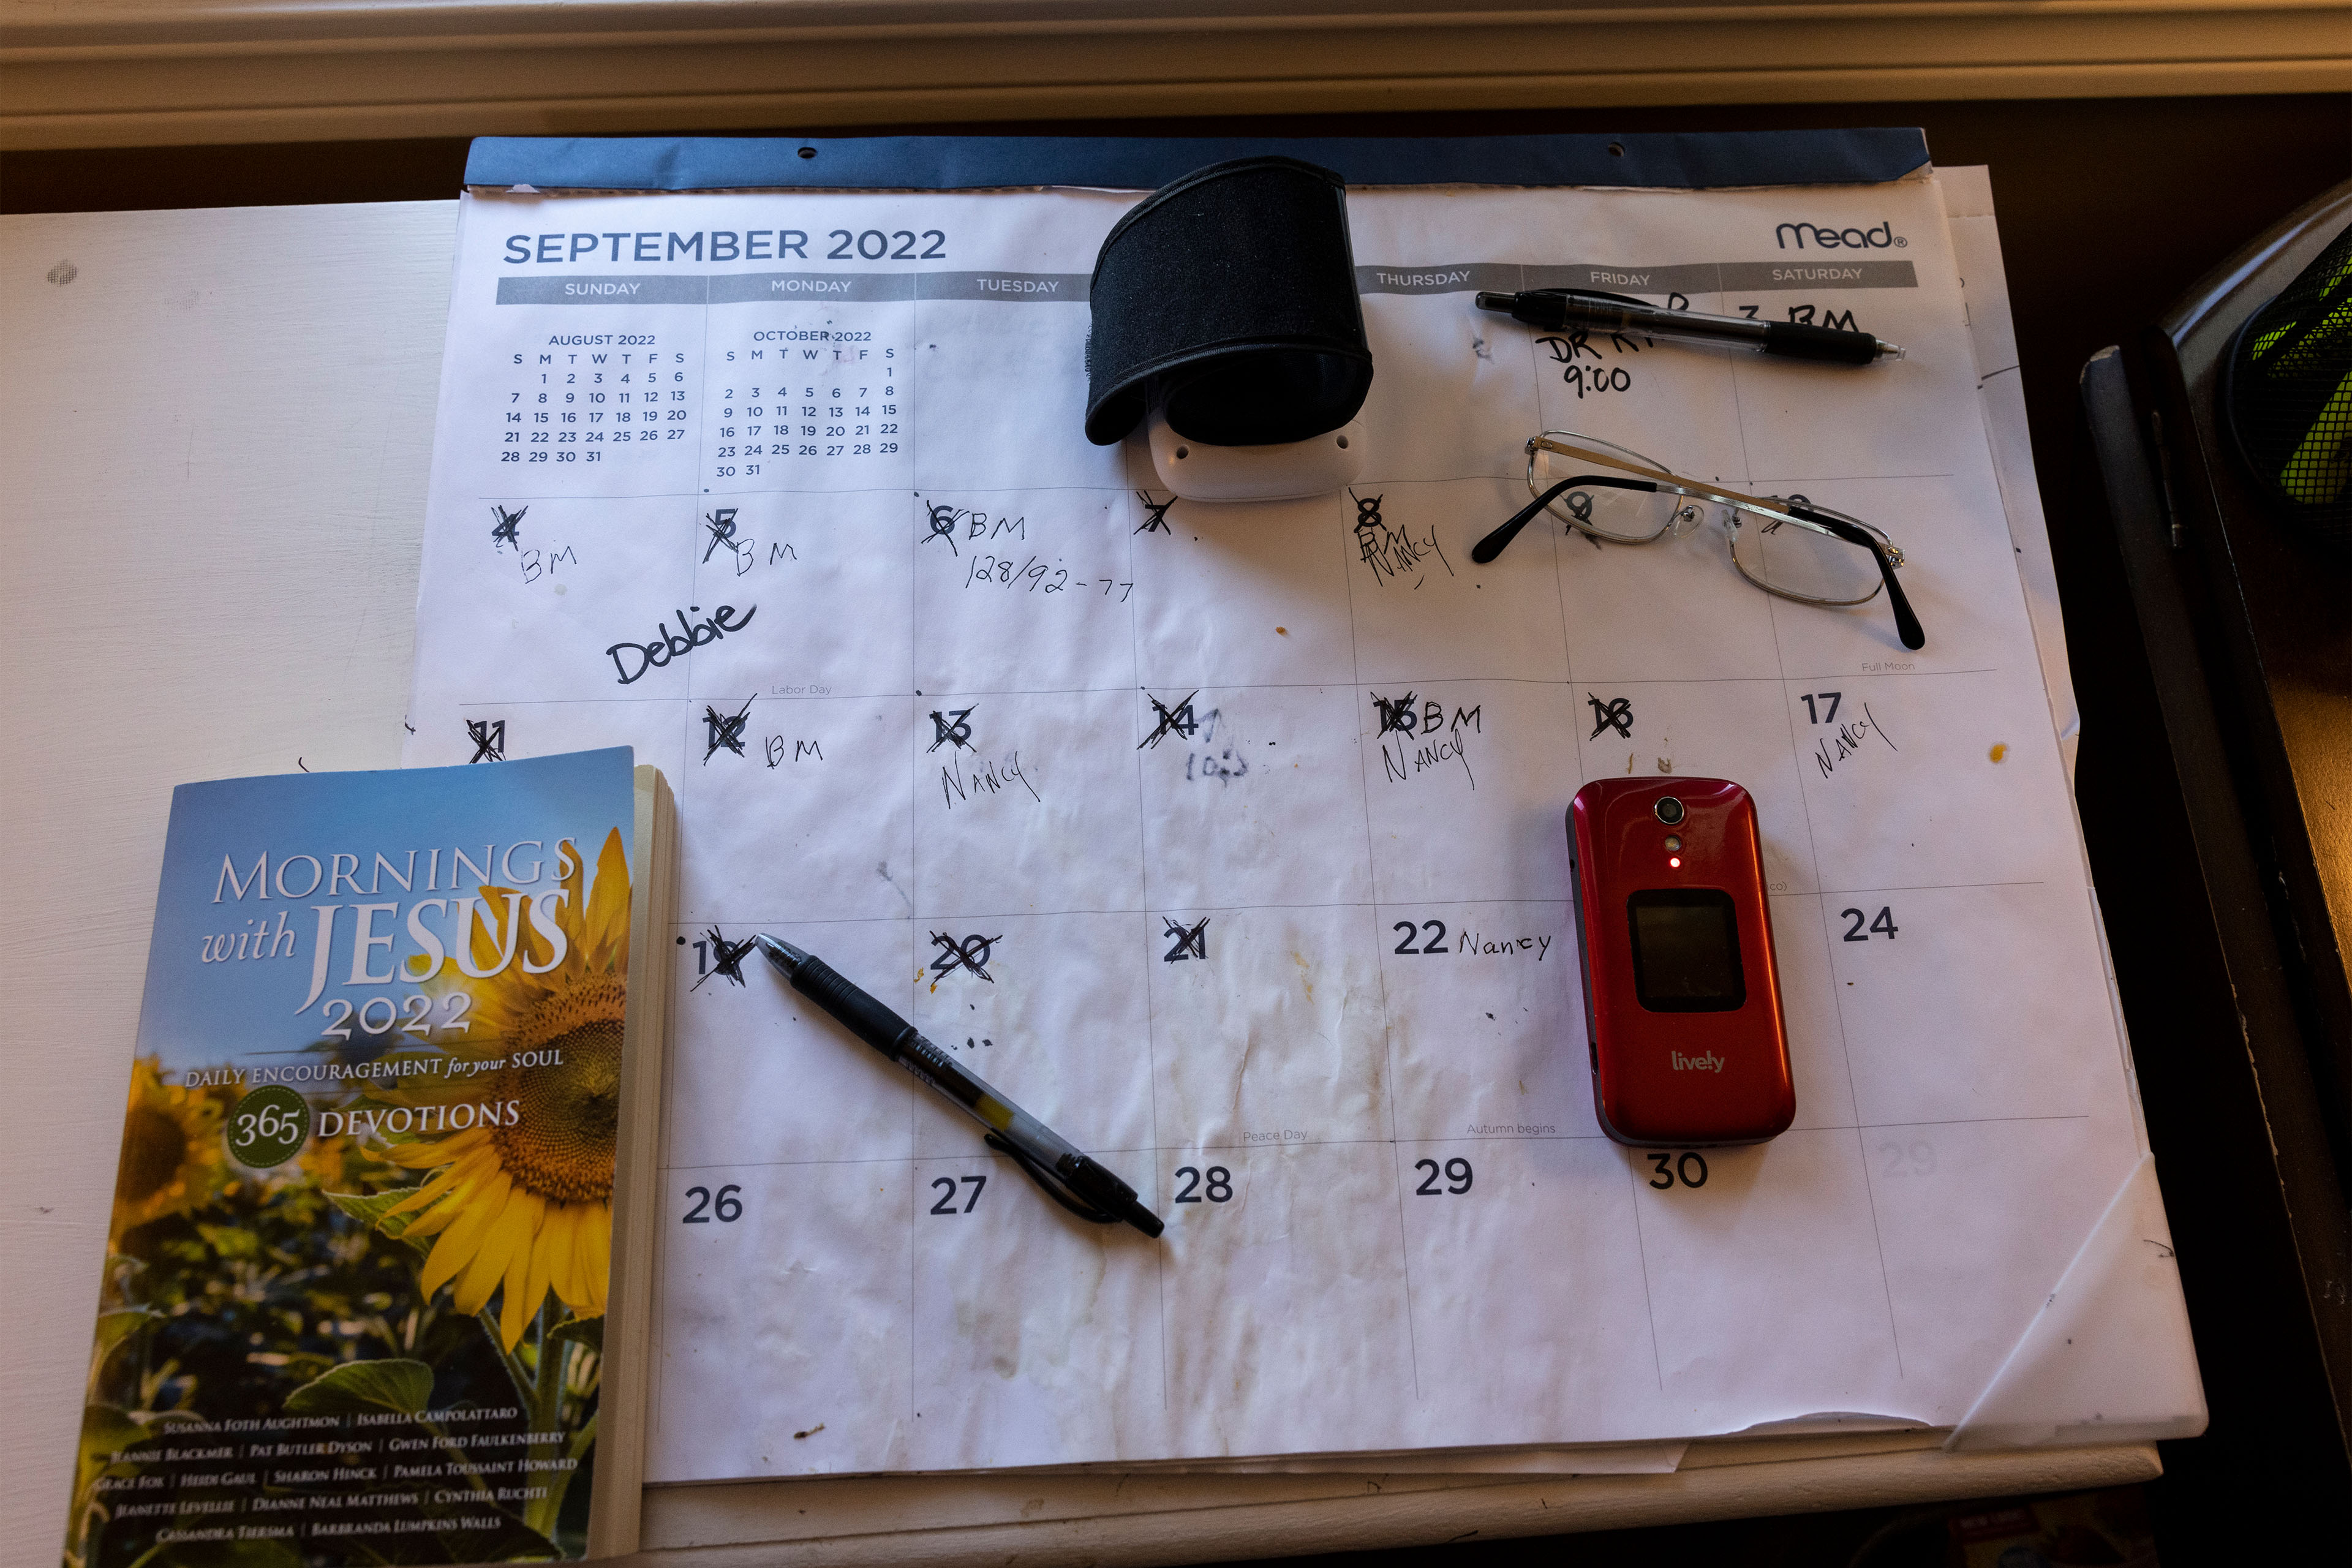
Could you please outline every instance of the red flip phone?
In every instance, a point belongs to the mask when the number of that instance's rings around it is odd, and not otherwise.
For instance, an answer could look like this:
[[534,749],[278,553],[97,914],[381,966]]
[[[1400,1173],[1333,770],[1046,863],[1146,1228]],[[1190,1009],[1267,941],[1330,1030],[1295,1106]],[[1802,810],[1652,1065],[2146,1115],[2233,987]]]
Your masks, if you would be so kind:
[[1743,1144],[1770,1139],[1791,1124],[1795,1107],[1754,804],[1741,785],[1720,779],[1668,777],[1599,779],[1577,792],[1567,818],[1596,1109],[1601,1129],[1620,1143],[1651,1147]]

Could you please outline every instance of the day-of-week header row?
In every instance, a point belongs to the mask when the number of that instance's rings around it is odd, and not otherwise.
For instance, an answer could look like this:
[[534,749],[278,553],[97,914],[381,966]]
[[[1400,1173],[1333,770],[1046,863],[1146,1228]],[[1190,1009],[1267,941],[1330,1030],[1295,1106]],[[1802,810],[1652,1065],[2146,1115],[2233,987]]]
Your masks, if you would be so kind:
[[1486,262],[1465,262],[1407,267],[1363,266],[1356,268],[1359,291],[1364,294],[1437,294],[1565,289],[1658,297],[1792,289],[1917,288],[1916,269],[1909,260],[1842,260],[1808,257],[1801,260],[1759,262],[1734,261],[1660,265],[1580,263],[1538,265]]
[[868,302],[977,300],[1085,303],[1088,297],[1088,275],[962,271],[884,273],[751,273],[712,276],[681,275],[504,277],[498,280],[497,303],[501,305],[663,304],[710,304],[798,300]]
[[[983,300],[1086,303],[1091,279],[1085,274],[930,270],[891,272],[765,272],[714,275],[685,274],[510,276],[498,279],[499,305],[675,304],[697,305],[790,300],[862,302]],[[1567,288],[1653,296],[1677,307],[1697,295],[1797,289],[1916,289],[1918,279],[1911,261],[1808,261],[1729,262],[1639,267],[1585,264],[1544,266],[1478,262],[1415,267],[1358,267],[1357,286],[1364,295],[1463,293]]]

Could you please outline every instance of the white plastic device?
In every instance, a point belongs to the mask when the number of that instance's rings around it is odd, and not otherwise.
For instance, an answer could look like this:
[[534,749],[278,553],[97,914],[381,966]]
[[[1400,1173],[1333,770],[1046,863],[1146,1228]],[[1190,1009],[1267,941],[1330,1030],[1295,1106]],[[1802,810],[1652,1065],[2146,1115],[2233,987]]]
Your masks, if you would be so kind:
[[1202,502],[1255,501],[1306,498],[1336,492],[1354,481],[1363,469],[1364,435],[1360,420],[1298,442],[1247,447],[1221,447],[1192,440],[1173,431],[1157,407],[1150,416],[1148,441],[1160,482],[1181,500]]

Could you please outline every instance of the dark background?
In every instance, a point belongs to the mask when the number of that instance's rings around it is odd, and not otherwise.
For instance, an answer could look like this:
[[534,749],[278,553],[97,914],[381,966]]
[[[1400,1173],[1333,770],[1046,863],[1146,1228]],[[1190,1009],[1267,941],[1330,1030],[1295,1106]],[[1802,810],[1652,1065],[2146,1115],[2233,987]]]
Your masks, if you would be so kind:
[[[2272,1176],[2256,1108],[2229,1102],[2221,1058],[2244,1048],[2218,957],[2180,938],[2167,912],[2203,895],[2143,647],[2084,437],[2075,393],[2081,365],[2101,347],[2130,342],[2200,277],[2299,205],[2352,175],[2352,97],[2279,96],[1482,111],[845,128],[781,126],[774,134],[947,133],[1376,135],[1744,130],[1844,126],[1921,126],[1938,165],[1990,165],[2020,351],[2022,381],[2084,727],[2076,794],[2111,942],[2213,1419],[2204,1437],[2163,1445],[2167,1476],[2145,1489],[2162,1556],[2179,1565],[2263,1547],[2352,1539],[2344,1443],[2308,1348],[2308,1311],[2286,1238],[2243,1219]],[[0,213],[54,212],[450,198],[459,190],[467,142],[435,140],[0,153]],[[1532,1541],[1456,1544],[1334,1560],[1353,1568],[1492,1568],[1565,1555],[1597,1564],[1843,1564],[1877,1531],[1872,1563],[1941,1563],[1940,1528],[1886,1531],[1918,1510],[1865,1510]]]

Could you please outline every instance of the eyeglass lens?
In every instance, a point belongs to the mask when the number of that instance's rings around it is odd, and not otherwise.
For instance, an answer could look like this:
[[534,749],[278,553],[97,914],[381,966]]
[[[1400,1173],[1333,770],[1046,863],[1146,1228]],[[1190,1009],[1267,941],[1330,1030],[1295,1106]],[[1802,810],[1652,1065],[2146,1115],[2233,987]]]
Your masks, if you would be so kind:
[[1865,604],[1882,591],[1882,579],[1874,555],[1868,548],[1781,520],[1730,509],[1732,560],[1744,575],[1759,585],[1786,595],[1832,605]]
[[1684,497],[1653,489],[1635,489],[1616,488],[1601,478],[1586,476],[1586,481],[1552,502],[1548,510],[1558,519],[1591,534],[1620,542],[1646,542],[1669,531],[1685,503]]
[[[1531,491],[1548,492],[1563,480],[1578,480],[1573,488],[1553,499],[1546,509],[1556,520],[1597,537],[1621,542],[1647,542],[1671,529],[1685,500],[1651,484],[1598,470],[1591,460],[1539,449],[1532,453],[1528,477]],[[1605,453],[1619,449],[1597,441],[1593,446]],[[1646,466],[1648,460],[1628,451],[1624,456]]]
[[[1562,432],[1550,432],[1528,444],[1528,484],[1535,500],[1476,543],[1471,558],[1481,564],[1493,561],[1539,510],[1591,538],[1634,545],[1685,531],[1706,510],[1714,510],[1725,523],[1735,568],[1755,586],[1791,599],[1833,606],[1864,605],[1884,591],[1890,593],[1902,642],[1914,648],[1924,646],[1924,635],[1892,573],[1899,556],[1882,556],[1885,541],[1856,521],[1813,507],[1801,496],[1787,505],[1800,521],[1774,513],[1718,500],[1706,506],[1664,482],[1669,472],[1654,460],[1595,438]],[[1604,470],[1610,459],[1620,455],[1634,471],[1660,474],[1658,481],[1614,476]],[[1548,444],[1556,439],[1582,448],[1582,453],[1554,452]]]

